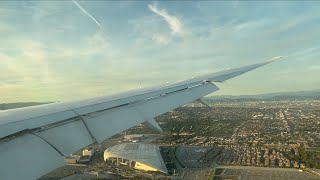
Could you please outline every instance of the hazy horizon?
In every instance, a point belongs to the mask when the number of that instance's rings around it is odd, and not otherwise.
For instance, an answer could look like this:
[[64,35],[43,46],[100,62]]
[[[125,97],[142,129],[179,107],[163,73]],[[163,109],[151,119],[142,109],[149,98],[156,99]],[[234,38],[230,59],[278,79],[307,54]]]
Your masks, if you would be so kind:
[[[288,91],[278,92],[274,92],[259,94],[248,94],[232,95],[227,94],[223,95],[218,95],[214,93],[213,93],[209,95],[204,97],[210,98],[211,97],[228,96],[240,97],[243,96],[253,96],[268,95],[282,93],[288,93],[305,92],[319,92],[320,94],[320,89],[316,89],[314,90],[310,90],[294,91]],[[56,100],[58,101],[24,101],[8,102],[0,102],[0,104],[4,104],[17,103],[46,103],[63,102],[67,102],[65,101],[60,101]],[[78,99],[75,100],[83,100],[83,98],[81,99],[82,98]],[[109,95],[113,95],[115,94],[111,94]],[[70,99],[69,101],[71,101]]]

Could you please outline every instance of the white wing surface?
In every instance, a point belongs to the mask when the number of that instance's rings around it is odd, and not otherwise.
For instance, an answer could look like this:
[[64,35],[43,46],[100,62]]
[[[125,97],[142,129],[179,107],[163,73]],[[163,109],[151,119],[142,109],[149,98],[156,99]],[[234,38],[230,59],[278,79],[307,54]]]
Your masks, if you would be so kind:
[[[64,165],[64,157],[94,143],[99,143],[106,139],[131,127],[146,122],[150,125],[155,123],[153,119],[158,116],[185,104],[195,101],[219,89],[213,82],[222,82],[272,62],[280,57],[265,62],[227,70],[167,85],[146,89],[142,89],[112,96],[104,96],[85,100],[62,103],[56,103],[31,107],[0,111],[0,179],[8,180],[21,179],[36,179],[57,168]],[[155,128],[160,129],[155,124]]]

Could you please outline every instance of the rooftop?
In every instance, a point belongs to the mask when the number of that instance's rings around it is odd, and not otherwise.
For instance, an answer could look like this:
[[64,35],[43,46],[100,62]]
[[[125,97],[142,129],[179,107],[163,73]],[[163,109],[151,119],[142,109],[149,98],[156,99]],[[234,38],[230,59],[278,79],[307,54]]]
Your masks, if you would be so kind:
[[168,173],[164,162],[160,153],[160,151],[159,146],[154,145],[150,144],[136,143],[124,143],[109,148],[105,150],[104,155],[104,159],[108,158],[109,157],[115,157],[122,158],[135,161],[149,166],[162,172],[167,173]]

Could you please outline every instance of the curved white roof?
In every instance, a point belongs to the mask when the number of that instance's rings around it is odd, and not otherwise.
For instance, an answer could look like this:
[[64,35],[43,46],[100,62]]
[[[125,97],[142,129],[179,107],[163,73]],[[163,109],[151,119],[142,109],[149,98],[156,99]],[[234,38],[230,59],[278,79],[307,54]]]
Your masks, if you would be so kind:
[[110,157],[116,157],[135,161],[149,166],[162,172],[167,173],[169,173],[168,172],[160,152],[159,146],[154,145],[150,144],[136,143],[124,143],[109,148],[105,150],[104,154],[104,158],[105,160]]

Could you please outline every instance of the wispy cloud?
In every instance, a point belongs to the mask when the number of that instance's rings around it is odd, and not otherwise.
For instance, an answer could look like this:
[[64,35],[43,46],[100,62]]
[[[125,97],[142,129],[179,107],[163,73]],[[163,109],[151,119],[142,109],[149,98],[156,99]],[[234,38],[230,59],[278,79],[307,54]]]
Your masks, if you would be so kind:
[[237,9],[239,7],[240,3],[240,1],[238,0],[234,0],[236,1],[231,1],[231,6],[235,9]]
[[[0,32],[4,32],[9,30],[13,27],[10,27],[10,25],[2,22],[0,20]],[[1,17],[1,13],[0,15]]]
[[278,32],[285,32],[296,27],[297,26],[298,26],[314,18],[314,16],[311,12],[310,14],[305,14],[298,16],[295,17],[290,19],[285,23],[282,26],[278,27]]
[[73,0],[71,1],[86,15],[90,18],[104,31],[103,27],[102,26],[89,12],[80,5],[77,1]]
[[0,7],[0,17],[8,17],[16,12],[16,10],[9,8],[4,7]]
[[249,21],[241,23],[235,24],[233,28],[235,32],[246,31],[250,30],[252,30],[250,31],[255,30],[255,31],[260,28],[267,24],[267,20],[263,19],[258,20],[260,21]]
[[180,20],[176,17],[171,15],[164,9],[158,9],[156,5],[151,5],[151,4],[147,6],[151,11],[160,16],[164,18],[164,19],[168,24],[172,34],[179,34],[183,33],[182,24]]
[[157,34],[155,34],[150,38],[153,40],[161,44],[167,44],[171,41],[171,37],[169,36]]
[[172,40],[174,36],[179,36],[183,35],[184,31],[183,30],[183,26],[181,22],[178,18],[174,16],[169,14],[166,9],[157,9],[159,8],[155,5],[157,4],[149,4],[148,7],[150,11],[163,18],[168,25],[170,30],[170,34],[164,34],[156,33],[151,36],[151,39],[155,41],[160,44],[166,45],[170,43]]
[[320,65],[311,65],[313,66],[309,66],[308,69],[309,70],[320,70]]
[[311,54],[318,53],[320,49],[320,46],[316,46],[312,47],[304,49],[299,50],[289,55],[288,57],[303,57],[307,56]]

